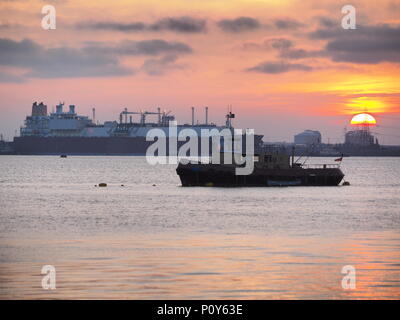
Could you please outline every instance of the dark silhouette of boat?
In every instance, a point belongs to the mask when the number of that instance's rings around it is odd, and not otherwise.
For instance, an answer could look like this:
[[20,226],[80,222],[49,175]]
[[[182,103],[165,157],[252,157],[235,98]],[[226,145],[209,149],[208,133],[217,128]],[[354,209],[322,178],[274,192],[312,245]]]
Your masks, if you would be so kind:
[[290,162],[290,155],[282,154],[265,153],[254,156],[254,169],[252,173],[248,175],[236,175],[236,168],[241,165],[233,164],[216,164],[210,163],[192,162],[185,164],[180,162],[176,170],[181,180],[182,186],[204,186],[227,187],[264,186],[337,186],[343,179],[344,175],[340,168],[340,164],[319,164],[309,165],[296,163],[293,156]]

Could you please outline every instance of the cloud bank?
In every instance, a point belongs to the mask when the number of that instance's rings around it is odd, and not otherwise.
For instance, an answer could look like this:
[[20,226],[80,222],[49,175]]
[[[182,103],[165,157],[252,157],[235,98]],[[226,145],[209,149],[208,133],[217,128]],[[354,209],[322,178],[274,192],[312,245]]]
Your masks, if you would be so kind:
[[359,25],[355,30],[346,30],[331,24],[325,24],[325,27],[316,30],[310,33],[310,38],[321,40],[326,40],[325,51],[328,56],[334,61],[339,62],[348,62],[362,64],[376,64],[382,62],[391,62],[400,63],[400,26],[384,25],[365,26]]
[[246,71],[253,72],[257,72],[271,74],[276,74],[283,73],[291,71],[311,71],[312,67],[309,66],[304,64],[298,64],[290,63],[282,61],[267,61],[259,64],[253,67],[246,69]]
[[168,31],[180,33],[200,33],[206,31],[206,19],[200,19],[187,16],[182,17],[168,17],[160,19],[153,23],[135,22],[126,23],[120,22],[89,22],[78,24],[76,28],[83,29],[87,29],[105,31],[105,30],[112,31],[130,32],[151,31]]
[[220,20],[217,24],[223,31],[231,33],[237,33],[255,30],[260,28],[261,24],[257,19],[249,17],[237,17],[239,18],[231,19],[226,19]]
[[[135,73],[134,69],[121,65],[119,59],[122,56],[174,56],[175,61],[179,55],[191,53],[192,49],[186,44],[179,42],[170,42],[158,39],[135,41],[128,40],[113,44],[109,44],[98,42],[88,42],[81,48],[60,47],[52,48],[46,48],[31,40],[27,39],[17,41],[6,38],[0,38],[0,66],[20,67],[28,70],[25,75],[26,77],[49,78],[82,77],[99,77],[122,76],[131,75]],[[170,58],[158,65],[161,68],[159,74],[164,73],[167,61],[170,70],[172,61]],[[7,73],[2,72],[1,81],[7,81]],[[11,73],[8,77],[8,81],[18,81]],[[153,64],[152,74],[156,74],[156,65]]]

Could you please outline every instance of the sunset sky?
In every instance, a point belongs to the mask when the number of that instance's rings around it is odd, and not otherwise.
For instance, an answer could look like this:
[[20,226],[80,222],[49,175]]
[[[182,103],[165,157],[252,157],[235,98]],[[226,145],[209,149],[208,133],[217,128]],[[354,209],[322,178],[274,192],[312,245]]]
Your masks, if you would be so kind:
[[[8,139],[12,139],[14,133],[22,124],[34,101],[44,101],[50,111],[60,101],[75,105],[79,114],[91,115],[91,109],[95,106],[98,120],[117,120],[120,111],[126,107],[131,110],[155,110],[158,106],[175,114],[179,123],[189,122],[191,117],[190,106],[198,107],[196,117],[200,122],[204,122],[204,106],[208,106],[210,121],[222,124],[228,105],[232,105],[237,117],[234,123],[235,127],[254,128],[256,132],[265,135],[264,141],[293,141],[293,135],[305,129],[321,130],[323,142],[342,143],[345,128],[354,113],[368,111],[374,115],[379,125],[373,129],[382,144],[400,144],[400,16],[400,1],[365,1],[215,0],[145,0],[141,1],[115,0],[78,1],[70,0],[0,0],[0,132]],[[43,30],[41,26],[41,8],[47,4],[55,5],[57,15],[56,30]],[[346,30],[341,27],[341,7],[351,3],[356,8],[357,30]]]

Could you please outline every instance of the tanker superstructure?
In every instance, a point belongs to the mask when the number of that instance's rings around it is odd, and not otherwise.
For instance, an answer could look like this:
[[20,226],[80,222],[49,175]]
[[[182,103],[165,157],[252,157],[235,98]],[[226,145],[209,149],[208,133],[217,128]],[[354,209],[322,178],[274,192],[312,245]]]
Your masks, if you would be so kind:
[[[46,104],[34,102],[31,115],[26,117],[25,124],[20,131],[20,136],[14,138],[13,148],[16,154],[36,155],[40,154],[99,155],[145,155],[146,151],[153,141],[146,141],[146,137],[150,129],[158,128],[165,132],[166,137],[170,136],[169,124],[176,119],[173,115],[158,108],[156,112],[142,111],[130,111],[126,108],[119,114],[119,121],[107,121],[102,124],[96,124],[94,120],[95,116],[94,108],[92,119],[87,116],[78,115],[75,110],[75,105],[70,105],[68,110],[64,112],[64,103],[57,104],[55,112],[48,114]],[[231,121],[234,116],[230,111],[226,116],[226,123],[222,127],[208,121],[208,108],[205,109],[205,123],[201,124],[195,123],[194,116],[194,108],[192,108],[192,124],[176,125],[177,133],[186,128],[193,129],[200,138],[201,129],[215,129],[219,131],[229,127],[233,131]],[[262,144],[262,135],[254,135],[255,149]],[[148,117],[156,118],[157,122],[147,122]],[[186,142],[178,142],[179,145]],[[135,123],[134,119],[139,119]]]

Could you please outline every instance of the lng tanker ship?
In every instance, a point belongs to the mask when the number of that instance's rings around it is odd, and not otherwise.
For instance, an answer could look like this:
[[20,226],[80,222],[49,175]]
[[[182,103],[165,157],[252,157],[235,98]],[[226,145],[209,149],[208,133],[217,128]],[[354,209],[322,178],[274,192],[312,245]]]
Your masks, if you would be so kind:
[[[43,154],[93,155],[145,155],[147,149],[154,141],[146,141],[147,134],[151,129],[158,128],[165,132],[167,138],[169,134],[169,123],[176,118],[168,112],[162,112],[159,107],[156,112],[143,111],[131,112],[126,108],[119,114],[119,121],[107,121],[101,124],[95,122],[95,109],[91,120],[88,116],[78,115],[75,111],[75,105],[70,105],[68,110],[64,111],[64,103],[57,104],[55,112],[48,114],[46,104],[34,102],[32,106],[32,114],[26,117],[24,126],[20,130],[20,136],[14,138],[13,144],[14,154],[36,155]],[[225,125],[221,126],[208,122],[208,108],[205,107],[205,123],[201,124],[195,123],[194,116],[194,108],[192,108],[192,124],[177,125],[177,133],[186,128],[193,129],[199,137],[202,129],[214,129],[221,130],[227,128],[233,130],[232,119],[236,116],[230,111],[226,116]],[[263,135],[254,135],[255,150],[262,144]],[[157,117],[155,122],[146,121],[149,116]],[[186,142],[178,142],[178,146],[183,144]],[[139,119],[136,123],[134,117]]]

